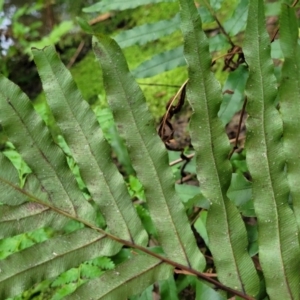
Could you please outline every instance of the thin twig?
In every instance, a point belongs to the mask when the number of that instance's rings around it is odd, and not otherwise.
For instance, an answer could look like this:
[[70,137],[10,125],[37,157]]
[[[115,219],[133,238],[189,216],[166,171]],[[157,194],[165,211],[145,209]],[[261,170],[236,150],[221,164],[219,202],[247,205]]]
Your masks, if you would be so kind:
[[176,181],[177,184],[181,184],[188,181],[194,177],[196,175],[194,174],[189,174],[179,180]]
[[[165,115],[166,116],[165,118],[167,117],[171,108],[173,103],[174,103],[177,98],[181,93],[185,87],[188,81],[188,78],[182,85],[177,92],[170,103],[169,104],[168,108]],[[165,122],[165,120],[162,121]]]
[[[74,64],[76,60],[83,48],[85,43],[84,41],[81,41],[75,53],[70,60],[67,66],[67,68],[71,68],[73,64]],[[95,24],[106,20],[111,17],[111,13],[106,13],[101,15],[100,15],[93,19],[88,22],[91,26]]]
[[182,87],[179,85],[173,85],[165,84],[149,83],[142,83],[138,82],[139,85],[155,86],[169,87],[178,88]]
[[190,225],[194,225],[194,224],[198,219],[200,215],[200,214],[203,210],[203,208],[198,207],[194,207],[195,210],[197,210],[193,212],[189,217]]
[[[173,166],[182,162],[183,160],[184,159],[181,158],[177,159],[169,163],[169,166]],[[238,138],[238,142],[246,138],[244,137],[237,137],[239,138],[235,137],[237,138],[230,139],[229,141],[231,144],[236,142],[236,141]],[[188,158],[191,159],[195,156],[195,153],[194,153],[187,155]]]
[[106,13],[102,14],[91,20],[89,22],[90,25],[93,25],[100,22],[104,21],[111,17],[111,13]]
[[243,119],[247,103],[247,97],[245,97],[245,98],[242,109],[240,116],[238,128],[237,135],[236,135],[234,147],[232,149],[229,155],[229,159],[231,159],[232,156],[236,149],[237,150],[238,148],[239,136],[241,129]]
[[168,122],[170,127],[170,120],[172,117],[174,113],[174,111],[173,110],[171,115],[170,113],[171,109],[177,109],[183,105],[184,99],[183,97],[183,102],[181,102],[182,98],[182,95],[180,98],[177,105],[175,106],[173,106],[173,104],[177,98],[177,97],[183,93],[185,93],[185,88],[188,81],[188,78],[182,85],[173,98],[167,103],[166,112],[162,118],[159,127],[158,132],[160,137],[165,144],[168,149],[168,142],[171,140],[166,140],[166,138],[164,134],[165,129]]
[[84,46],[85,42],[83,41],[81,41],[75,53],[70,60],[67,66],[68,69],[71,68],[74,63],[82,50]]
[[244,52],[241,51],[235,51],[231,52],[228,53],[224,54],[223,54],[217,57],[212,60],[212,65],[219,59],[224,57],[231,56],[235,54],[240,54]]
[[[178,159],[173,161],[169,164],[169,166],[173,166],[177,164],[182,162],[184,160],[181,158]],[[193,158],[195,154],[193,153],[185,156],[189,159],[192,159]]]
[[[175,268],[174,273],[178,274],[182,274],[195,276],[195,275],[190,273],[190,272],[183,271],[181,270],[176,269]],[[218,277],[216,273],[202,273],[204,274],[208,277],[213,277],[217,278]]]
[[208,2],[207,0],[204,0],[204,2],[206,6],[217,23],[220,29],[223,34],[227,39],[233,48],[234,46],[235,48],[235,45],[231,39],[229,35],[225,30],[223,26],[218,19],[214,11],[211,6]]

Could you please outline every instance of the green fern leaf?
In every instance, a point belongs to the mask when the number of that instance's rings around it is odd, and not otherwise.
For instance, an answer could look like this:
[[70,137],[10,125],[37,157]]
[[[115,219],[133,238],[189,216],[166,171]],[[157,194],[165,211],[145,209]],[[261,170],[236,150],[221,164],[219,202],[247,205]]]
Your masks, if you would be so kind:
[[85,228],[63,237],[58,236],[14,254],[0,262],[1,273],[0,276],[0,293],[1,299],[5,299],[9,296],[17,295],[24,291],[24,289],[29,288],[34,282],[38,282],[44,279],[45,271],[49,278],[58,276],[58,275],[71,267],[78,265],[83,261],[102,255],[105,256],[117,251],[119,247],[116,243],[111,240],[105,235],[91,229]]
[[197,173],[202,193],[211,203],[207,218],[207,227],[210,249],[213,255],[218,274],[218,278],[226,285],[244,292],[250,295],[256,295],[258,291],[258,278],[253,264],[247,250],[248,243],[245,227],[238,210],[226,195],[230,184],[232,170],[231,165],[227,157],[229,153],[229,142],[223,128],[222,123],[218,116],[221,100],[221,93],[220,86],[210,70],[211,64],[211,58],[209,52],[207,39],[202,29],[201,21],[193,0],[180,0],[181,12],[182,30],[184,38],[184,52],[188,64],[189,80],[187,87],[187,98],[194,112],[190,124],[192,142],[196,152]]
[[132,71],[133,75],[137,78],[144,78],[151,77],[160,73],[170,70],[174,69],[174,68],[186,65],[183,54],[183,47],[181,46],[174,49],[163,52],[154,56],[150,59],[140,64],[137,68]]
[[[1,89],[0,98],[1,104],[0,117],[1,129],[13,144],[32,171],[22,189],[18,187],[18,174],[8,159],[0,151],[0,190],[4,196],[1,198],[0,215],[1,237],[27,232],[37,228],[50,226],[55,229],[61,230],[68,220],[73,219],[82,222],[93,229],[84,228],[68,235],[58,236],[14,254],[0,262],[0,299],[20,293],[25,289],[47,276],[54,277],[71,267],[76,266],[85,260],[101,255],[114,255],[120,250],[121,245],[114,242],[105,235],[93,230],[98,227],[97,218],[97,213],[91,204],[85,200],[77,185],[74,177],[67,164],[65,154],[54,142],[50,133],[40,117],[36,114],[30,101],[21,90],[1,75],[0,82]],[[96,122],[94,114],[90,111],[78,92],[68,72],[59,60],[52,46],[41,51],[35,50],[34,54],[46,92],[48,98],[55,97],[49,103],[51,107],[58,105],[59,109],[58,114],[54,114],[62,132],[75,130],[76,135],[70,135],[68,141],[73,154],[78,160],[78,165],[87,173],[81,173],[88,187],[94,185],[98,187],[99,198],[103,201],[102,208],[107,211],[110,218],[107,222],[109,230],[127,238],[131,242],[142,244],[147,243],[147,236],[132,204],[125,185],[121,176],[109,158],[109,151]],[[100,181],[96,182],[88,175],[98,171]],[[99,171],[98,161],[100,161],[108,171]],[[96,193],[90,188],[94,201],[99,203]],[[89,149],[94,149],[93,158],[89,161]],[[83,135],[86,142],[80,145],[77,143]],[[85,130],[92,129],[89,133],[84,136],[80,126]],[[109,181],[103,176],[103,172],[114,181]],[[105,189],[113,191],[109,194],[105,194]],[[70,112],[68,104],[75,110]],[[124,222],[123,214],[127,215]],[[78,120],[83,123],[78,124]]]
[[165,264],[161,263],[161,261],[148,255],[136,254],[130,259],[122,264],[118,265],[116,269],[107,272],[102,276],[87,283],[76,290],[76,295],[71,295],[65,298],[66,300],[87,299],[99,299],[104,300],[125,299],[126,295],[135,295],[140,293],[158,279],[163,280],[168,278],[172,273],[172,268]]
[[[1,75],[0,80],[1,91],[0,96],[1,105],[0,116],[0,121],[9,139],[19,151],[26,162],[30,167],[34,174],[29,175],[27,182],[23,188],[33,194],[38,198],[42,199],[50,205],[58,205],[61,209],[77,215],[81,217],[85,216],[85,219],[95,225],[96,215],[91,205],[87,203],[82,194],[78,194],[78,188],[65,160],[65,157],[61,149],[54,144],[52,140],[49,132],[45,127],[42,121],[34,111],[31,102],[21,90],[7,79]],[[55,222],[55,215],[49,209],[33,203],[29,203],[30,197],[25,194],[20,193],[18,186],[17,172],[12,168],[10,163],[3,153],[0,153],[0,161],[1,163],[0,174],[1,179],[0,190],[3,191],[1,202],[6,205],[0,206],[0,208],[6,214],[1,214],[2,237],[8,236],[12,233],[17,234],[24,232],[33,230],[37,226],[56,226],[59,222],[61,226],[65,220],[59,216]],[[8,222],[14,222],[18,221],[20,226],[13,226],[11,229],[7,227]],[[42,216],[35,225],[31,221],[32,218],[37,218],[38,215]],[[60,165],[59,171],[54,171],[57,165]],[[26,122],[27,126],[23,126]]]
[[284,140],[283,138],[287,162],[287,171],[289,184],[293,203],[293,207],[298,225],[299,230],[300,228],[300,201],[299,197],[300,193],[299,177],[300,171],[300,164],[296,149],[299,147],[300,137],[299,130],[295,130],[296,128],[300,128],[299,115],[300,117],[300,108],[298,100],[300,96],[300,47],[298,43],[298,22],[295,14],[295,10],[283,4],[280,21],[280,42],[284,57],[284,63],[282,69],[282,78],[279,91],[280,99],[280,110],[282,114],[284,129]]
[[266,283],[266,289],[271,299],[299,299],[299,279],[300,258],[299,245],[297,237],[298,232],[294,214],[288,204],[289,194],[289,189],[285,173],[285,158],[281,141],[283,132],[282,121],[276,106],[277,89],[273,63],[270,54],[270,39],[265,27],[265,21],[263,0],[250,0],[247,26],[244,47],[244,53],[249,69],[249,77],[246,89],[246,95],[248,99],[247,109],[249,116],[247,123],[247,138],[246,142],[247,152],[247,162],[253,182],[253,194],[255,211],[258,219],[258,229],[259,257]]
[[57,124],[60,127],[62,134],[71,150],[73,156],[79,167],[81,176],[87,187],[93,199],[106,219],[107,225],[111,233],[125,239],[134,241],[138,244],[145,244],[147,239],[145,232],[133,206],[122,177],[115,166],[112,161],[107,159],[110,155],[110,146],[104,138],[97,121],[96,117],[77,89],[68,70],[63,65],[55,52],[53,47],[49,47],[41,51],[34,49],[33,52],[35,62],[38,68],[39,74],[43,83],[44,91]]
[[165,20],[161,21],[151,24],[147,24],[140,26],[135,27],[129,30],[123,31],[114,38],[121,48],[129,47],[129,46],[137,44],[139,45],[143,45],[151,41],[153,41],[159,38],[170,34],[179,29],[180,25],[180,19],[178,13],[176,16],[169,20]]
[[142,92],[132,76],[128,72],[128,67],[124,57],[119,47],[115,41],[104,36],[100,36],[94,39],[94,52],[100,63],[103,71],[103,78],[108,100],[116,121],[119,132],[126,142],[133,167],[144,188],[148,206],[153,221],[158,233],[158,238],[165,252],[169,258],[184,265],[191,266],[196,269],[200,269],[204,267],[204,259],[197,248],[183,205],[180,200],[175,191],[172,172],[168,164],[168,156],[164,145],[158,136],[154,127],[154,123],[151,115],[148,109]]
[[158,3],[163,2],[174,2],[177,0],[125,0],[127,1],[119,0],[113,0],[115,1],[107,0],[101,0],[103,1],[94,4],[94,5],[84,8],[83,11],[87,13],[94,12],[100,12],[102,13],[113,10],[122,10],[131,9],[135,8],[139,6]]

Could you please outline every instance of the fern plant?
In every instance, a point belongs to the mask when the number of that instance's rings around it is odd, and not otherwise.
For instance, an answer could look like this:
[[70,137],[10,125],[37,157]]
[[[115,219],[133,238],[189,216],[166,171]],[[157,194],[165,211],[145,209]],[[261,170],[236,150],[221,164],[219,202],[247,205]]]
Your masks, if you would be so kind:
[[[224,130],[224,124],[218,115],[222,99],[221,87],[212,73],[208,41],[202,27],[201,19],[193,0],[179,0],[181,27],[184,38],[184,53],[188,68],[189,78],[186,89],[186,96],[194,112],[189,127],[195,152],[197,173],[202,194],[209,206],[205,225],[199,230],[212,256],[219,280],[215,280],[203,272],[207,267],[206,261],[197,244],[183,204],[176,192],[165,146],[158,136],[142,92],[130,72],[120,48],[114,40],[102,35],[93,36],[94,55],[101,65],[106,93],[120,134],[125,141],[133,168],[144,189],[146,203],[134,205],[127,190],[124,179],[111,159],[109,145],[103,135],[95,115],[78,90],[69,72],[61,62],[53,47],[32,50],[47,99],[48,119],[44,122],[27,96],[14,84],[2,75],[0,79],[0,189],[1,198],[0,215],[1,251],[7,245],[7,253],[0,262],[0,298],[26,299],[26,295],[18,296],[34,284],[43,281],[51,290],[59,286],[57,293],[48,295],[48,299],[125,299],[137,295],[131,299],[147,299],[154,283],[158,284],[162,297],[165,292],[176,297],[180,285],[195,287],[197,299],[225,299],[234,295],[244,299],[299,299],[300,268],[298,192],[299,159],[295,150],[299,140],[298,132],[299,60],[298,28],[295,9],[282,3],[280,25],[281,34],[280,41],[285,58],[279,90],[270,53],[270,40],[265,27],[264,5],[262,1],[250,0],[246,32],[243,50],[249,71],[249,77],[245,91],[248,113],[246,151],[251,184],[240,174],[234,174],[229,157],[230,145]],[[231,195],[236,191],[237,177],[247,188],[252,187],[254,209],[258,227],[258,251],[250,252],[250,231],[243,221],[243,211]],[[31,241],[12,249],[13,238],[25,233]],[[78,166],[76,177],[66,161],[70,156]],[[150,216],[146,223],[141,213],[145,207]],[[174,282],[174,273],[194,276],[179,277],[178,284]],[[11,148],[21,162],[18,166],[10,153]],[[38,231],[42,238],[33,240],[31,232]],[[27,299],[40,295],[38,290]]]
[[[248,11],[248,0],[234,1],[227,1],[221,0],[209,1],[203,0],[197,2],[197,8],[202,20],[203,27],[208,34],[209,47],[211,53],[218,53],[218,55],[224,55],[232,49],[235,41],[239,39],[238,36],[245,30]],[[130,29],[122,31],[114,37],[122,49],[135,45],[144,45],[170,35],[180,30],[180,18],[179,13],[174,15],[170,14],[170,18],[149,23],[144,21],[142,25],[134,26]],[[163,72],[171,70],[181,66],[185,66],[186,62],[184,58],[182,40],[180,35],[176,35],[171,37],[179,41],[177,44],[171,48],[157,54],[144,61],[131,71],[136,78],[143,78],[152,77]],[[151,13],[151,8],[158,4],[165,3],[169,5],[162,8],[163,9],[173,11],[168,7],[176,0],[145,0],[135,1],[103,0],[83,9],[83,11],[90,14],[95,13],[105,13],[113,11],[123,11],[140,7]],[[269,16],[278,16],[280,9],[278,4],[266,2],[265,7]],[[275,42],[272,53],[272,57],[281,58],[280,52]],[[223,22],[221,24],[219,20],[220,16]],[[229,5],[231,9],[228,10]]]
[[[130,29],[122,31],[114,37],[122,49],[135,45],[144,45],[158,39],[172,34],[180,30],[180,19],[179,12],[169,19],[161,20],[157,22],[141,24]],[[183,53],[183,46],[181,42],[181,36],[176,36],[178,42],[175,48],[169,49],[155,55],[142,63],[132,71],[136,78],[147,78],[178,67],[187,65]],[[123,2],[121,1],[107,1],[105,0],[83,9],[85,13],[105,13],[109,11],[122,11],[140,7],[151,11],[151,6],[163,2],[170,4],[177,1],[171,0],[152,0],[130,1]],[[247,2],[243,1],[236,6],[238,13],[234,13],[225,25],[227,31],[232,36],[244,29],[246,20],[244,16],[247,12]],[[211,24],[214,20],[215,12],[221,8],[223,0],[219,0],[212,3],[205,1],[198,9],[199,12],[205,25]],[[211,51],[224,50],[228,47],[228,43],[223,35],[219,34],[217,29],[217,34],[213,37],[209,39]],[[168,9],[167,5],[164,9]]]

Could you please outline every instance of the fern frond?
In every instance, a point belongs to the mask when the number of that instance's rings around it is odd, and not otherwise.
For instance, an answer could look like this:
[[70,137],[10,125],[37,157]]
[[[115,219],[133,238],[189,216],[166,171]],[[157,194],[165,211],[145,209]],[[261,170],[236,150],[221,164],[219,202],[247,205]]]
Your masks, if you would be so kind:
[[105,272],[104,275],[91,281],[77,289],[76,295],[71,295],[65,298],[66,300],[81,299],[97,299],[101,300],[116,299],[124,299],[124,295],[135,295],[140,293],[157,280],[163,280],[168,278],[172,273],[172,268],[153,257],[146,255],[136,254],[129,260],[117,266],[114,270]]
[[225,284],[253,296],[258,293],[258,278],[253,264],[247,250],[248,243],[246,230],[238,210],[226,195],[230,184],[232,173],[231,165],[228,159],[229,149],[229,143],[221,121],[218,117],[218,113],[222,97],[220,86],[210,70],[211,64],[211,58],[209,52],[207,39],[203,30],[201,20],[193,0],[180,0],[182,28],[184,39],[184,53],[188,64],[189,80],[187,87],[187,98],[193,109],[193,113],[190,123],[191,139],[196,152],[197,175],[202,193],[210,203],[207,219],[207,227],[210,249],[213,255],[218,274],[218,278]]
[[183,205],[180,200],[175,191],[172,172],[168,164],[168,156],[164,145],[158,136],[154,127],[154,123],[141,90],[130,73],[124,57],[119,47],[115,41],[104,36],[98,36],[98,39],[94,38],[94,52],[100,63],[103,71],[103,78],[108,100],[116,121],[119,132],[126,142],[133,167],[144,188],[147,201],[151,217],[158,233],[158,239],[166,254],[169,258],[184,265],[191,266],[196,269],[200,269],[204,267],[204,259],[198,249],[187,218]]
[[48,278],[56,277],[61,273],[70,268],[78,265],[84,261],[99,256],[110,255],[118,250],[118,246],[115,242],[111,240],[105,235],[91,229],[86,228],[76,231],[63,237],[58,236],[14,254],[0,262],[1,273],[0,274],[0,293],[1,299],[5,299],[10,296],[19,294],[36,282],[43,281],[46,272]]
[[127,1],[119,0],[113,0],[115,1],[107,0],[101,0],[103,1],[94,4],[90,6],[83,9],[83,11],[87,13],[94,12],[100,12],[102,13],[113,10],[118,10],[118,11],[122,10],[131,9],[144,5],[153,4],[163,2],[174,2],[177,0],[125,0]]
[[176,48],[160,53],[154,56],[150,59],[140,64],[136,69],[132,70],[133,75],[137,78],[144,78],[151,77],[160,73],[163,72],[174,69],[174,68],[186,65],[183,54],[183,47],[181,46]]
[[116,36],[114,38],[121,48],[129,47],[136,44],[143,45],[151,41],[153,41],[159,38],[170,34],[179,29],[180,25],[180,21],[179,14],[176,14],[176,16],[169,20],[163,20],[155,23],[142,25],[129,30],[123,31]]
[[266,283],[267,292],[271,299],[299,299],[299,279],[300,258],[299,243],[297,238],[298,230],[294,214],[288,203],[289,195],[289,189],[285,172],[285,159],[282,142],[283,127],[281,118],[276,106],[277,89],[273,63],[270,54],[270,39],[265,27],[264,4],[261,0],[250,0],[248,18],[244,46],[244,53],[249,69],[249,77],[246,89],[246,95],[248,99],[247,110],[249,117],[247,121],[247,137],[246,141],[247,153],[247,163],[253,182],[253,190],[254,206],[258,221],[258,229],[259,257]]
[[295,13],[295,9],[283,4],[280,19],[280,42],[284,57],[284,63],[282,69],[282,77],[279,90],[280,102],[280,111],[282,114],[284,133],[283,131],[283,140],[287,163],[287,173],[293,204],[293,208],[298,225],[298,230],[300,230],[300,187],[299,183],[300,169],[300,164],[298,154],[297,155],[300,139],[300,132],[296,129],[300,127],[300,123],[299,119],[300,113],[300,107],[299,103],[300,95],[300,47],[298,43],[298,22]]
[[128,240],[134,241],[138,244],[145,244],[147,240],[146,234],[133,206],[123,179],[110,157],[110,146],[104,138],[95,115],[87,104],[83,99],[74,82],[69,72],[63,65],[59,59],[53,47],[48,47],[42,51],[34,49],[33,54],[43,85],[45,94],[57,124],[63,135],[80,170],[80,174],[88,189],[93,199],[100,209],[106,220],[109,231],[116,236],[120,236]]

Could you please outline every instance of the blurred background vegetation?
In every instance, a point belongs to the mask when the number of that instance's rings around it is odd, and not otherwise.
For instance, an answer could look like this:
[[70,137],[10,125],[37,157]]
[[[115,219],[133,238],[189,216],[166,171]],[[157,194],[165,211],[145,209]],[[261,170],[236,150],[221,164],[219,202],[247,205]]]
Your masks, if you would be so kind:
[[[93,5],[87,14],[82,9],[98,2],[95,0],[83,1],[65,0],[30,0],[25,2],[21,0],[0,0],[1,13],[0,18],[1,56],[0,71],[21,87],[28,94],[31,99],[35,99],[41,92],[41,87],[38,76],[31,58],[30,47],[41,48],[50,44],[55,44],[63,62],[69,67],[74,78],[85,99],[92,104],[104,96],[101,78],[101,72],[95,61],[91,49],[91,36],[83,32],[78,24],[76,17],[80,17],[92,23],[94,32],[116,36],[122,32],[146,24],[153,24],[161,20],[171,21],[178,12],[178,3],[173,1],[150,4],[157,1],[144,1],[148,4],[131,9],[123,9],[108,11],[93,11]],[[146,96],[151,111],[156,121],[162,116],[167,102],[176,92],[187,77],[186,69],[182,60],[176,58],[171,66],[162,65],[159,69],[144,73],[139,69],[134,74],[138,77],[147,77],[138,80]],[[234,25],[237,29],[235,40],[240,40],[240,30],[244,30],[245,22],[245,7],[247,7],[247,1],[232,0],[218,0],[210,1],[197,2],[207,35],[210,37],[210,50],[216,55],[228,52],[228,42],[225,37],[220,34],[220,30],[210,10],[217,12],[219,21],[230,23],[234,17],[235,12],[234,8],[240,8],[240,18],[234,21]],[[160,26],[169,26],[169,33],[160,29],[149,38],[144,40],[141,31],[141,39],[133,43],[120,43],[122,47],[131,71],[154,56],[182,45],[182,38],[178,22],[178,27],[165,23]],[[228,75],[222,71],[222,62],[217,62],[215,69],[219,80],[224,83]],[[162,59],[168,60],[167,53]],[[156,63],[161,64],[161,60]]]
[[[85,99],[91,104],[98,100],[104,94],[101,79],[101,73],[91,50],[91,36],[81,30],[76,21],[76,17],[81,17],[94,23],[93,27],[95,31],[114,36],[123,31],[144,24],[172,18],[178,11],[178,3],[159,3],[155,5],[148,5],[122,11],[115,11],[104,13],[84,13],[81,9],[98,1],[50,0],[27,1],[17,0],[1,0],[2,11],[0,16],[1,52],[0,71],[16,83],[28,94],[31,99],[35,99],[41,92],[41,86],[30,52],[31,47],[41,48],[50,44],[55,44],[63,62],[68,65],[75,80]],[[125,54],[131,69],[135,68],[144,61],[156,54],[180,45],[182,41],[181,34],[179,30],[173,34],[141,46],[135,45],[125,48]],[[146,94],[152,112],[157,120],[161,114],[166,102],[176,91],[175,87],[161,86],[142,86]],[[143,83],[152,83],[176,85],[181,85],[186,77],[185,69],[181,68],[149,79],[139,80]]]

